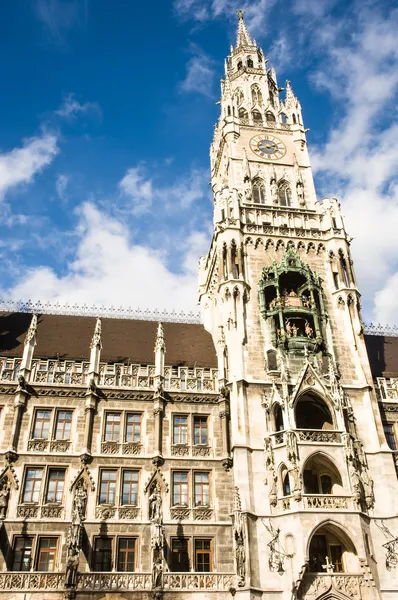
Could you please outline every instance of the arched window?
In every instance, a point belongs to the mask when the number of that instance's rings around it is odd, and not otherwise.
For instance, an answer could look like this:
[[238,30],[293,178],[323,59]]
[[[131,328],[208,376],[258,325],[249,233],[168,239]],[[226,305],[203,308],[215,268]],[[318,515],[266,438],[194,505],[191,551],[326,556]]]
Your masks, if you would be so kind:
[[252,188],[252,192],[253,202],[261,204],[265,204],[266,199],[265,192],[265,186],[263,180],[259,178],[258,178],[253,181]]
[[282,123],[286,123],[287,121],[287,119],[286,114],[282,113],[280,115],[281,121]]
[[249,57],[247,59],[247,67],[249,68],[253,68],[254,64],[252,59],[253,58]]
[[251,89],[252,101],[253,107],[257,104],[262,107],[263,101],[262,94],[261,90],[257,84],[254,84]]
[[241,60],[237,63],[237,69],[240,70],[243,68],[243,64]]
[[330,430],[334,429],[333,419],[330,410],[323,400],[322,400],[317,396],[310,393],[304,393],[298,400],[295,408],[296,426],[299,429],[322,430]]
[[269,100],[272,107],[275,107],[275,100],[273,92],[270,91],[269,94]]
[[248,113],[245,109],[241,107],[239,110],[239,118],[240,120],[244,120],[248,121]]
[[325,495],[329,495],[333,493],[332,488],[333,488],[332,479],[329,475],[322,474],[320,478],[320,493]]
[[283,412],[281,406],[277,404],[274,409],[275,429],[275,431],[283,431],[284,429]]
[[267,353],[267,363],[268,371],[274,371],[278,370],[277,355],[275,350],[268,350]]
[[313,573],[324,573],[327,571],[328,563],[333,567],[333,573],[349,572],[350,573],[361,573],[360,566],[355,548],[345,531],[331,524],[327,524],[317,529],[311,540],[309,548],[309,571]]
[[322,453],[316,453],[309,458],[306,462],[303,469],[303,473],[304,493],[311,495],[342,495],[343,490],[341,475],[336,467],[328,457]]
[[266,114],[266,119],[268,123],[275,123],[276,121],[274,114],[272,112],[268,111]]
[[253,110],[252,112],[252,116],[254,124],[262,124],[262,116],[260,112],[256,110]]
[[285,496],[290,496],[291,494],[290,476],[286,466],[284,464],[281,469],[281,475],[282,491],[282,495]]
[[278,196],[279,202],[281,206],[290,206],[291,204],[291,196],[292,198],[291,188],[288,182],[286,181],[281,181],[278,186]]
[[227,109],[227,116],[231,116],[231,108],[228,104]]
[[293,112],[292,118],[293,120],[293,124],[296,124],[297,123],[296,116]]

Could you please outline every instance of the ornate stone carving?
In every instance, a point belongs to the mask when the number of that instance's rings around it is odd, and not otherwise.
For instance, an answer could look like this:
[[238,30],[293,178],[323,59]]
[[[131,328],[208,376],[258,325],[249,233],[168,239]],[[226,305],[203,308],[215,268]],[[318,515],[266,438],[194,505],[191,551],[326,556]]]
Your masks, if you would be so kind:
[[114,455],[119,453],[120,449],[120,445],[119,442],[113,441],[103,441],[101,445],[101,449],[103,454],[110,454]]
[[206,507],[202,506],[200,507],[195,507],[193,510],[193,516],[194,520],[199,520],[204,521],[211,520],[213,511],[210,507]]
[[322,495],[311,496],[307,495],[305,498],[305,503],[307,508],[335,509],[348,509],[348,497],[343,497],[330,495],[320,496]]
[[76,485],[74,491],[72,507],[72,519],[77,520],[81,522],[85,520],[86,516],[86,511],[87,501],[88,497],[87,486],[83,478],[81,478]]
[[48,504],[41,507],[41,517],[44,518],[61,518],[62,516],[63,508],[61,505],[53,504]]
[[138,517],[139,513],[139,508],[137,507],[125,506],[119,508],[118,515],[119,519],[135,519]]
[[8,477],[5,477],[0,480],[0,520],[4,520],[6,518],[8,505],[9,501],[10,491],[10,483]]
[[187,507],[172,507],[170,510],[172,519],[180,521],[185,520],[190,520],[191,512],[191,510]]
[[50,442],[50,451],[55,452],[68,452],[71,444],[72,443],[68,440],[55,440]]
[[210,447],[206,446],[193,446],[192,451],[193,456],[198,457],[206,457],[210,456]]
[[398,563],[398,537],[393,535],[386,525],[385,525],[383,520],[376,519],[375,523],[388,541],[382,545],[386,552],[386,557],[385,562],[387,570],[389,571],[393,568],[395,568]]
[[245,547],[246,531],[245,533],[246,525],[246,515],[242,514],[240,497],[239,493],[239,489],[235,486],[235,500],[234,523],[233,527],[235,546],[235,555],[237,579],[237,583],[238,587],[244,587],[246,575],[246,551]]
[[138,442],[127,442],[122,444],[122,452],[123,454],[134,455],[140,455],[141,453],[142,448],[142,444]]
[[189,455],[189,451],[190,449],[188,445],[182,444],[178,444],[180,445],[173,445],[171,449],[171,453],[173,456],[177,456],[184,457]]
[[300,441],[305,441],[319,443],[341,443],[341,437],[339,433],[333,431],[313,430],[315,431],[307,430],[299,430],[297,431]]
[[47,449],[49,444],[48,440],[40,439],[33,439],[28,441],[28,451],[32,451],[45,452]]
[[102,505],[96,507],[95,515],[97,519],[106,520],[114,518],[116,513],[116,509],[114,506]]
[[38,516],[38,512],[39,508],[37,505],[19,505],[17,509],[17,517],[28,518],[34,518]]

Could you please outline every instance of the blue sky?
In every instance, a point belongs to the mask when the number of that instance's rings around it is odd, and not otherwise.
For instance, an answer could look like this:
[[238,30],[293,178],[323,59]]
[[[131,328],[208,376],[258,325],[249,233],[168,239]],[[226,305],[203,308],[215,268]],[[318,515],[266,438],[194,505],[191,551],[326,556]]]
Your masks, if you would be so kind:
[[218,116],[219,82],[230,44],[235,42],[236,8],[245,8],[248,27],[276,69],[281,86],[289,78],[302,104],[319,196],[334,195],[341,200],[348,230],[354,238],[353,251],[367,321],[397,322],[394,300],[398,292],[398,185],[398,131],[396,102],[398,83],[398,13],[392,2],[319,0],[156,0],[146,3],[123,0],[32,0],[24,2],[2,2],[0,8],[1,80],[3,84],[0,99],[0,293],[6,299],[132,306],[196,310],[196,277],[198,257],[207,251],[212,229],[212,207],[208,153],[214,124]]

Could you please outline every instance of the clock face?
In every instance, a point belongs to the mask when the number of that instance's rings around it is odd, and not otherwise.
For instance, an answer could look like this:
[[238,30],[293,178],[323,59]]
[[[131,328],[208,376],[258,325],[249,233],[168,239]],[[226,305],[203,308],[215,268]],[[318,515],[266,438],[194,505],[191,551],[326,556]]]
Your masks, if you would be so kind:
[[270,135],[265,136],[257,135],[250,140],[250,146],[252,151],[259,156],[271,160],[277,160],[283,157],[286,153],[286,148],[282,141],[274,136]]

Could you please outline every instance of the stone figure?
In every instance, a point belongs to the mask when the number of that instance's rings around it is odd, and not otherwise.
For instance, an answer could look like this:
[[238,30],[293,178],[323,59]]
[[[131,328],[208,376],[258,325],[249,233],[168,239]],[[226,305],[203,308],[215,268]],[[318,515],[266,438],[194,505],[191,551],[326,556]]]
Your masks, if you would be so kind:
[[277,195],[278,189],[277,184],[275,179],[272,179],[270,183],[270,188],[272,201],[275,203],[277,203],[278,199],[278,193]]
[[270,502],[271,506],[276,506],[277,502],[277,476],[275,472],[276,471],[273,471],[272,476],[272,480],[270,484],[269,497]]
[[238,586],[242,588],[245,584],[245,575],[246,571],[245,566],[246,554],[245,556],[244,539],[242,535],[236,539],[236,548],[235,552],[236,560],[236,564],[238,580]]
[[77,576],[79,561],[79,550],[73,548],[68,554],[66,565],[65,582],[65,587],[70,588],[76,587],[77,581]]
[[161,522],[163,517],[162,510],[162,500],[160,486],[156,485],[153,490],[149,498],[149,517],[151,521]]
[[304,192],[304,187],[302,182],[300,181],[299,181],[296,186],[297,192],[298,201],[300,206],[304,206],[305,205]]
[[156,550],[160,551],[163,547],[164,543],[163,526],[154,522],[151,525],[151,547]]
[[350,460],[348,466],[349,477],[353,494],[354,501],[358,503],[361,501],[362,491],[361,481],[357,471],[355,467]]
[[85,519],[86,512],[87,498],[88,496],[86,487],[83,480],[80,480],[75,488],[75,492],[73,500],[72,513],[73,518],[76,519],[78,518],[81,521]]
[[310,325],[308,321],[306,321],[305,324],[305,333],[309,339],[313,337],[313,329]]
[[157,555],[153,562],[152,569],[152,586],[153,588],[157,588],[161,587],[162,582],[163,564],[162,558],[160,554]]
[[287,431],[285,435],[287,454],[288,459],[291,463],[295,463],[297,461],[298,457],[298,451],[297,438],[294,432],[292,431]]
[[5,519],[7,511],[10,491],[8,480],[3,480],[0,484],[0,519]]

